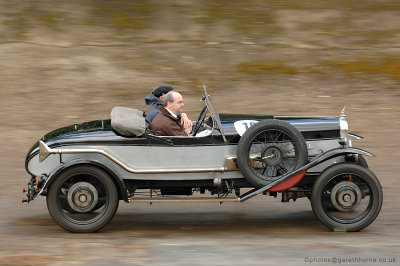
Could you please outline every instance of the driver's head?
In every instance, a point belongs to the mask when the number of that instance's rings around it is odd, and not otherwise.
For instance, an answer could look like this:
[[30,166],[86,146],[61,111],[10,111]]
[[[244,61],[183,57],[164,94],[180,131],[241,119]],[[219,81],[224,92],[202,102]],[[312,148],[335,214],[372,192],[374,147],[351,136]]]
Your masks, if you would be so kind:
[[183,112],[184,104],[183,98],[181,94],[175,91],[171,91],[164,95],[163,94],[162,104],[163,106],[172,112],[176,115],[177,115]]
[[153,95],[158,98],[159,98],[165,94],[166,94],[171,91],[173,90],[173,88],[169,86],[160,86],[155,90],[153,91]]

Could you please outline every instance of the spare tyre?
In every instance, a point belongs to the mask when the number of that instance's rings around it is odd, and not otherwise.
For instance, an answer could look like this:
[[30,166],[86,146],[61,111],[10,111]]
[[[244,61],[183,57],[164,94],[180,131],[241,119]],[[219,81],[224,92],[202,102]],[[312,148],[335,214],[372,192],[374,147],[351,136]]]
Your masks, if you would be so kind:
[[302,134],[292,125],[282,120],[271,119],[262,121],[252,126],[242,135],[237,148],[237,161],[240,170],[248,182],[257,187],[264,186],[284,175],[306,164],[308,159],[308,155],[306,143]]

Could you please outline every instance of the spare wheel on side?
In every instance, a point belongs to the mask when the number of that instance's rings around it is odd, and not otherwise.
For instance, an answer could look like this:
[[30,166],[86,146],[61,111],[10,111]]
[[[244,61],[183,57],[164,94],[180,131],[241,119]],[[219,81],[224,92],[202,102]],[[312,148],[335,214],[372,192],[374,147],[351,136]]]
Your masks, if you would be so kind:
[[262,121],[250,127],[242,136],[239,142],[237,150],[237,161],[240,170],[248,182],[257,187],[267,185],[278,178],[287,173],[291,172],[307,163],[308,155],[306,143],[302,134],[293,126],[287,122],[280,120],[273,119]]

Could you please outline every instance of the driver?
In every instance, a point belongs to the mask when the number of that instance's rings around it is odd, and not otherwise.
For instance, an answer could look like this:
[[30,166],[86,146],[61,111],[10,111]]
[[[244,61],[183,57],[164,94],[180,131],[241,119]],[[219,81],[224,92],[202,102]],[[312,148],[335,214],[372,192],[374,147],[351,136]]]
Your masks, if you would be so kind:
[[161,104],[158,108],[159,112],[150,124],[150,130],[158,131],[157,135],[166,136],[192,136],[188,133],[190,133],[192,129],[192,124],[186,127],[182,126],[180,115],[183,111],[184,105],[183,98],[181,94],[175,91],[171,91],[166,94],[164,94],[162,99]]
[[[159,112],[158,107],[162,103],[163,95],[173,90],[173,88],[169,86],[159,86],[158,88],[145,97],[145,101],[146,105],[151,105],[151,106],[145,118],[146,123],[150,125],[152,121]],[[184,127],[191,127],[192,123],[188,117],[185,113],[181,113],[181,122]]]

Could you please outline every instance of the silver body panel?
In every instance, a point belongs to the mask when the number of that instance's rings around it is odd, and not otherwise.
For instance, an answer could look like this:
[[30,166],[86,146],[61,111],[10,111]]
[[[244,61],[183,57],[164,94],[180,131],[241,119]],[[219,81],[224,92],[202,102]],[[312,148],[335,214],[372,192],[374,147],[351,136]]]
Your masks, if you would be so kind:
[[[146,146],[124,145],[87,145],[83,146],[77,145],[71,145],[61,148],[64,150],[77,150],[81,149],[94,150],[100,150],[116,160],[115,162],[103,154],[93,153],[51,154],[43,161],[39,163],[39,154],[35,156],[29,161],[27,166],[29,171],[33,174],[38,176],[43,174],[50,175],[63,164],[68,164],[81,161],[91,161],[100,163],[106,166],[118,175],[120,179],[143,180],[195,180],[214,179],[219,176],[222,179],[228,179],[243,178],[243,175],[238,171],[228,171],[225,166],[227,158],[236,158],[237,145],[217,145],[195,146]],[[333,139],[331,140],[321,140],[307,141],[307,145],[309,149],[309,154],[315,156],[331,149],[339,147],[338,140]],[[311,168],[307,173],[318,173],[330,165],[344,161],[344,157],[336,157]]]

